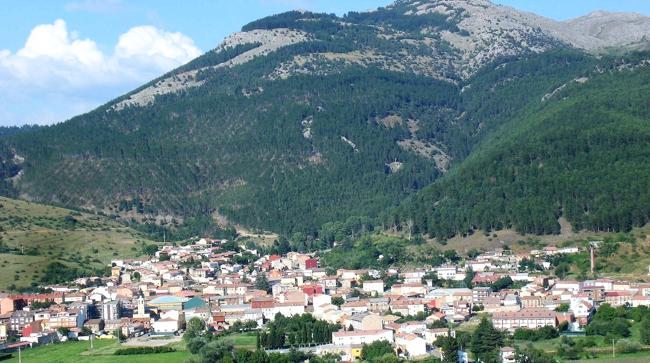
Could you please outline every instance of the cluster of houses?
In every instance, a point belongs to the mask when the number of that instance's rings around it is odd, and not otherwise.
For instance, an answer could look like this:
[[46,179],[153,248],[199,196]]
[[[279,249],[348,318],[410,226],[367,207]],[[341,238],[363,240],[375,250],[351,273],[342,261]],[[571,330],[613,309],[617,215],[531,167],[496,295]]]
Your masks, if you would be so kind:
[[[315,255],[292,252],[285,255],[261,255],[240,245],[240,252],[226,251],[221,247],[224,241],[201,239],[190,245],[163,247],[151,258],[112,261],[111,277],[102,279],[102,286],[84,287],[85,279],[63,286],[49,286],[52,292],[44,294],[0,294],[0,341],[19,341],[8,346],[42,344],[61,339],[91,334],[96,337],[121,336],[126,339],[146,334],[182,334],[186,322],[195,317],[202,319],[212,331],[224,331],[237,322],[254,322],[259,329],[278,314],[288,317],[308,313],[318,319],[342,325],[342,330],[332,333],[332,343],[316,348],[319,353],[338,353],[351,360],[359,357],[362,345],[382,340],[392,343],[399,354],[411,357],[439,354],[433,344],[439,336],[455,335],[454,331],[439,322],[463,323],[478,313],[490,313],[494,326],[511,332],[518,328],[557,327],[565,321],[573,331],[588,323],[598,304],[625,305],[650,305],[650,284],[602,279],[577,282],[554,279],[547,276],[518,272],[518,263],[524,258],[535,258],[543,265],[545,256],[560,253],[576,253],[577,249],[560,250],[551,248],[524,255],[498,250],[452,264],[430,268],[380,271],[339,269],[334,273],[322,267]],[[474,288],[444,288],[435,285],[438,280],[464,281],[471,268]],[[489,285],[507,276],[517,283],[518,288],[494,291]],[[268,290],[255,289],[262,274],[268,282]],[[514,354],[507,348],[502,351],[503,362],[510,362]],[[255,257],[246,264],[237,263],[244,254]]]

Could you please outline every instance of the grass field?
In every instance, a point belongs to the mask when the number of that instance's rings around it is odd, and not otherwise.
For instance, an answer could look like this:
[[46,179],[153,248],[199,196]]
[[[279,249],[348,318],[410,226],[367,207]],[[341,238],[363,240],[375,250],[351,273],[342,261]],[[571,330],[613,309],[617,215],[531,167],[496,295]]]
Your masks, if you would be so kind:
[[11,253],[0,253],[0,290],[5,290],[10,283],[23,288],[42,278],[44,268],[48,263],[57,261],[69,266],[95,269],[106,266],[112,259],[118,256],[122,258],[136,257],[140,252],[139,243],[153,243],[138,232],[106,217],[72,211],[65,209],[5,198],[0,198],[0,244],[12,249]]
[[253,350],[256,349],[256,334],[253,332],[249,332],[247,333],[235,334],[226,336],[222,338],[224,342],[226,342],[232,345],[236,348],[249,349]]
[[[55,344],[28,349],[22,352],[22,360],[26,363],[136,363],[152,363],[156,362],[173,363],[183,363],[189,356],[188,351],[179,351],[171,353],[152,354],[144,355],[128,355],[122,356],[110,355],[119,347],[118,343],[112,340],[95,340],[93,353],[89,351],[89,342],[71,342]],[[4,362],[14,363],[18,362],[17,353],[14,353],[14,357]]]
[[610,356],[612,355],[606,356],[604,355],[598,358],[586,360],[571,361],[578,363],[641,363],[646,363],[650,362],[650,352],[641,352],[637,353],[622,355],[618,355],[615,357]]
[[[182,363],[191,355],[185,349],[183,341],[168,345],[176,348],[177,352],[156,354],[117,356],[113,354],[117,349],[126,348],[113,340],[94,340],[94,349],[90,352],[90,343],[85,341],[54,344],[28,349],[22,352],[22,359],[24,363],[129,363]],[[255,349],[256,343],[256,333],[244,333],[230,335],[222,338],[236,348]],[[14,363],[19,361],[15,352],[14,357],[4,362]]]

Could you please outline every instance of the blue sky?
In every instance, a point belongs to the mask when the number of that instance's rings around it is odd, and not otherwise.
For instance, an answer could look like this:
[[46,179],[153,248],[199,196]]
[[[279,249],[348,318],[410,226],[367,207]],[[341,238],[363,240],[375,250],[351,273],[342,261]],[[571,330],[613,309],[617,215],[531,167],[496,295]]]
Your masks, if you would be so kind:
[[[182,1],[162,0],[29,0],[0,0],[0,23],[4,25],[0,37],[0,126],[34,123],[47,124],[62,121],[74,115],[88,111],[114,98],[218,45],[225,36],[240,29],[246,23],[264,16],[298,8],[321,12],[342,14],[351,10],[361,11],[387,5],[391,0],[191,0]],[[595,10],[628,11],[650,15],[650,0],[494,0],[497,2],[560,20],[576,17]]]

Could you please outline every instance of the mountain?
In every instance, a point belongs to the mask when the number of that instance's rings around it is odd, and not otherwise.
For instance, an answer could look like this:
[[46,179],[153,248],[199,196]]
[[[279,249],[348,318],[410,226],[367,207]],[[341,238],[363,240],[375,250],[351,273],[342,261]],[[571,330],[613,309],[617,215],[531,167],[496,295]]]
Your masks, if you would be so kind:
[[[142,222],[176,223],[211,214],[217,220],[288,233],[299,231],[314,233],[326,222],[354,217],[418,218],[417,227],[438,236],[471,229],[455,221],[452,229],[427,228],[429,218],[436,215],[428,201],[448,189],[458,199],[476,197],[458,188],[471,166],[481,167],[505,155],[484,150],[516,150],[517,140],[544,117],[534,110],[562,107],[561,93],[618,61],[606,52],[642,49],[650,20],[634,14],[596,14],[566,22],[558,22],[482,0],[434,0],[430,1],[398,1],[387,7],[364,13],[351,12],[342,17],[297,11],[275,15],[249,23],[214,50],[91,112],[53,126],[0,138],[2,193],[36,201],[101,211]],[[555,190],[532,190],[539,198],[553,199]],[[634,72],[645,72],[646,62],[634,63]],[[626,129],[616,127],[611,130],[613,136]],[[458,202],[458,207],[473,207],[472,203]],[[566,140],[552,139],[549,148]],[[642,107],[638,98],[631,107]],[[512,144],[496,146],[508,139]]]
[[423,190],[405,204],[393,218],[411,219],[416,232],[427,233],[440,239],[461,235],[511,228],[523,234],[551,234],[560,232],[559,217],[567,218],[575,230],[609,231],[628,231],[637,226],[643,226],[649,221],[650,155],[650,111],[647,100],[650,77],[650,53],[616,59],[609,63],[601,61],[590,71],[560,86],[523,110],[500,128],[455,169]]

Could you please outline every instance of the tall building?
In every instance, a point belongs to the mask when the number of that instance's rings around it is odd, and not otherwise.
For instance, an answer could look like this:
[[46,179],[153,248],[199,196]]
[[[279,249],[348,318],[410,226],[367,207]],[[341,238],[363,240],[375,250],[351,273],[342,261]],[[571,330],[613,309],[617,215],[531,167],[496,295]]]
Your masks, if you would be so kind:
[[110,302],[103,303],[101,307],[101,316],[105,321],[110,320],[116,320],[121,318],[121,303],[118,299]]
[[150,318],[149,314],[146,313],[146,309],[144,295],[140,294],[137,301],[137,313],[132,317],[141,319],[144,318]]

